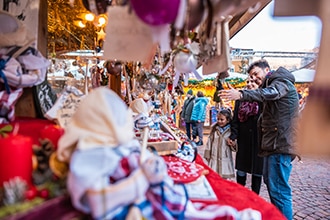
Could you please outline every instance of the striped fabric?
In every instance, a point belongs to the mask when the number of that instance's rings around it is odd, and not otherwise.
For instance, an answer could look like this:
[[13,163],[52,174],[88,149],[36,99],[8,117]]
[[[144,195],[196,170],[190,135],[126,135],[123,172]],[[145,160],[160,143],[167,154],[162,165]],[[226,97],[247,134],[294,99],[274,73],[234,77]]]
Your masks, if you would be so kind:
[[[155,155],[148,154],[148,159],[140,167],[139,162],[139,149],[133,146],[126,148],[122,146],[117,148],[97,148],[81,151],[76,151],[73,155],[70,166],[71,172],[69,179],[69,191],[75,207],[85,212],[92,213],[93,219],[125,219],[132,207],[137,207],[140,211],[142,218],[150,220],[170,220],[191,219],[191,220],[222,219],[261,220],[261,214],[257,211],[250,209],[239,211],[230,206],[220,205],[210,205],[197,203],[193,203],[189,198],[184,184],[175,184],[173,180],[168,176],[165,162],[162,158]],[[89,189],[94,190],[94,193],[85,193]],[[106,186],[104,176],[108,179]]]
[[147,114],[143,113],[141,113],[136,116],[135,115],[134,122],[134,127],[137,129],[142,129],[146,127],[151,127],[155,124],[154,123],[151,117],[150,118]]
[[7,123],[14,121],[15,117],[15,105],[22,94],[23,93],[23,89],[21,88],[15,90],[13,89],[10,90],[10,94],[8,94],[6,90],[2,90],[1,87],[4,85],[0,83],[0,124]]

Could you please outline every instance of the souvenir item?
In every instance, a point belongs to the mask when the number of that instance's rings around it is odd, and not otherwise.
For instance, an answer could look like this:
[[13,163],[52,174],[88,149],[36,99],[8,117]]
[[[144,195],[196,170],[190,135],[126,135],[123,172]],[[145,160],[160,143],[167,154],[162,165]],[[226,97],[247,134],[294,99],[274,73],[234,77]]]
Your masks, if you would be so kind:
[[99,15],[97,14],[102,14],[106,13],[107,9],[108,6],[112,4],[110,3],[113,1],[105,0],[82,0],[82,2],[85,8],[93,13]]
[[188,11],[186,19],[187,30],[191,30],[195,28],[202,22],[205,12],[205,8],[204,1],[202,0],[188,0]]
[[197,62],[198,64],[196,53],[194,53],[194,44],[186,45],[186,47],[190,49],[184,49],[180,51],[175,55],[173,63],[175,68],[175,75],[173,85],[174,89],[178,84],[178,82],[181,74],[184,74],[184,85],[187,86],[188,84],[189,73],[193,73],[198,80],[202,80],[204,78],[197,72],[196,67],[197,69]]
[[160,0],[156,1],[152,0],[130,0],[133,9],[137,15],[141,20],[147,24],[152,25],[162,25],[172,23],[175,19],[177,15],[180,3],[180,0]]
[[[108,16],[109,22],[106,28],[106,36],[103,47],[104,51],[104,59],[114,60],[129,61],[134,61],[145,62],[148,58],[154,46],[153,38],[151,32],[150,26],[141,21],[137,18],[136,14],[131,12],[128,7],[118,6],[113,6],[108,9]],[[143,7],[148,4],[143,3]]]
[[104,63],[104,67],[106,68],[108,73],[114,75],[120,75],[122,71],[122,63],[118,61],[111,61],[109,60]]
[[199,33],[200,41],[201,55],[200,53],[201,61],[203,64],[203,75],[207,75],[216,72],[225,72],[230,68],[231,64],[230,52],[229,39],[229,22],[232,17],[228,17],[212,21],[215,27],[211,29],[210,36],[211,37],[207,37],[208,32],[207,31],[207,21],[202,25]]
[[180,183],[188,183],[196,180],[201,176],[204,169],[201,165],[181,159],[181,158],[173,156],[163,156],[168,168],[168,173],[169,175],[175,182]]

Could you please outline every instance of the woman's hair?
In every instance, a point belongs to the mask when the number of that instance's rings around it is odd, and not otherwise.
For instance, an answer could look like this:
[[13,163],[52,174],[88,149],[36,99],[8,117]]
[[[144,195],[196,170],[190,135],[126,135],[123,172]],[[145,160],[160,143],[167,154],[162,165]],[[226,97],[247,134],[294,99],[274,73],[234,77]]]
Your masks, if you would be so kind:
[[197,93],[197,97],[204,97],[204,95],[202,91],[198,91]]
[[269,69],[270,67],[270,66],[268,62],[266,60],[262,59],[257,61],[256,61],[251,64],[250,65],[247,71],[247,73],[251,73],[250,72],[254,67],[258,67],[262,69],[264,69],[268,67]]
[[232,112],[230,108],[225,108],[221,109],[218,113],[218,115],[221,114],[225,116],[229,123],[230,121],[231,123],[232,117]]

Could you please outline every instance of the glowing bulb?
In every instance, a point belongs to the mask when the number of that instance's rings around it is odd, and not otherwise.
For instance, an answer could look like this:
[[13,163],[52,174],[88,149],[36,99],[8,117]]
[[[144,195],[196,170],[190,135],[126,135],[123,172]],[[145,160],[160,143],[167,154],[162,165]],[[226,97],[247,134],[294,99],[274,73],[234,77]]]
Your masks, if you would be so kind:
[[101,15],[100,15],[97,17],[97,21],[95,25],[99,27],[102,27],[106,25],[107,21],[107,16],[103,14]]
[[99,25],[102,26],[106,23],[106,22],[105,18],[102,18],[102,16],[99,20]]
[[88,14],[85,14],[84,19],[85,17],[85,20],[89,21],[93,21],[95,17],[94,14],[90,13],[86,13]]
[[74,25],[79,26],[77,27],[83,28],[87,26],[80,20],[75,20],[74,23]]

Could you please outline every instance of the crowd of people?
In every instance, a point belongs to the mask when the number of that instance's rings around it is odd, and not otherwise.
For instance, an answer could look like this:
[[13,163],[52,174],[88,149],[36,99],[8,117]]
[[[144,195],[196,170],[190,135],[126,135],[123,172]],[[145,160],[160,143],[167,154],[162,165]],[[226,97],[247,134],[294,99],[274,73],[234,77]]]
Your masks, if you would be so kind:
[[[292,193],[289,181],[293,160],[298,156],[295,147],[295,136],[297,127],[295,122],[303,108],[302,99],[295,86],[295,78],[287,69],[280,67],[276,70],[271,70],[270,66],[266,60],[262,59],[251,64],[247,71],[248,75],[245,88],[237,90],[233,88],[217,90],[218,100],[228,100],[235,101],[234,109],[222,107],[218,108],[217,121],[211,126],[203,156],[207,164],[225,179],[232,179],[236,177],[236,183],[246,186],[247,174],[251,174],[251,190],[259,194],[263,178],[266,185],[271,202],[280,210],[287,219],[291,220],[293,215],[292,206]],[[202,92],[198,91],[196,98],[189,89],[183,108],[181,116],[185,123],[188,137],[198,145],[203,145],[203,126],[205,119],[207,101],[203,96]],[[232,156],[235,151],[235,157]]]
[[204,95],[202,91],[198,91],[195,98],[191,89],[187,93],[187,97],[184,103],[182,108],[181,117],[184,121],[186,129],[186,132],[189,139],[196,143],[197,146],[203,145],[203,132],[204,124],[206,117],[206,108],[209,101],[208,100]]

